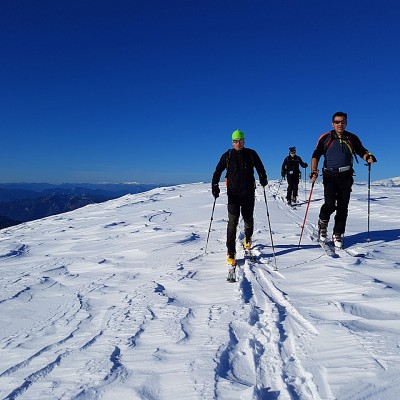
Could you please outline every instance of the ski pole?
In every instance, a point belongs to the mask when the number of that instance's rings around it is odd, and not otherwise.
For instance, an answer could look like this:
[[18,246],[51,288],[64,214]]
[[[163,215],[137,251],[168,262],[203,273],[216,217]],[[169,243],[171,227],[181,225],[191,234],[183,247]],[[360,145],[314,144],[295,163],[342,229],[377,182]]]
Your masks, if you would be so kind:
[[264,196],[266,207],[266,211],[268,220],[270,235],[272,250],[274,259],[275,269],[277,269],[277,265],[276,260],[275,251],[273,239],[269,213],[267,199],[265,189],[265,187],[263,187]]
[[309,207],[311,199],[314,186],[315,182],[316,181],[313,181],[311,186],[310,193],[308,201],[308,205],[307,206],[305,215],[303,223],[300,237],[298,245],[299,247],[301,241],[304,228],[307,217]]
[[370,240],[370,191],[371,173],[371,163],[368,163],[364,165],[368,165],[368,215],[367,234],[367,242],[370,242],[371,238]]
[[207,248],[210,234],[212,221],[213,221],[213,216],[216,202],[216,198],[214,198],[214,201],[212,211],[210,223],[208,232],[206,244],[205,249],[205,255],[207,252]]
[[307,193],[306,195],[307,191],[306,185],[307,177],[307,167],[304,168],[305,172],[304,174],[305,178],[304,180],[305,196],[305,202],[307,199]]

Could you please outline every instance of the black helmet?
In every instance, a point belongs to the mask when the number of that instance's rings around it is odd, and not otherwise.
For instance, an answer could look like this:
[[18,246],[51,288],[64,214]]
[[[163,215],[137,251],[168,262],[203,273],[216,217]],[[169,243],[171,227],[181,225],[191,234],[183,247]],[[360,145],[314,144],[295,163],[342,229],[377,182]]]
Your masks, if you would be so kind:
[[289,147],[290,154],[291,153],[296,153],[296,147],[292,146],[294,147]]

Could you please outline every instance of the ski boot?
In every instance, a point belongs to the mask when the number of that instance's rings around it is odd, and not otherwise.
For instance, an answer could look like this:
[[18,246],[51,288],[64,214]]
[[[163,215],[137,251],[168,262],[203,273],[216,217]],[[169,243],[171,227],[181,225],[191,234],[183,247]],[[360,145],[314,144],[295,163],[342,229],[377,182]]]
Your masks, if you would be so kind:
[[244,239],[244,243],[243,246],[245,250],[250,250],[252,245],[252,241],[251,238],[247,240],[246,236]]
[[236,282],[236,262],[235,255],[229,255],[228,253],[227,259],[228,267],[229,265],[227,280],[228,282],[232,283]]
[[323,220],[319,219],[318,224],[318,238],[321,243],[326,243],[327,237],[327,233],[328,221]]
[[332,240],[334,244],[335,248],[341,249],[343,245],[342,235],[337,233],[334,233],[332,237]]

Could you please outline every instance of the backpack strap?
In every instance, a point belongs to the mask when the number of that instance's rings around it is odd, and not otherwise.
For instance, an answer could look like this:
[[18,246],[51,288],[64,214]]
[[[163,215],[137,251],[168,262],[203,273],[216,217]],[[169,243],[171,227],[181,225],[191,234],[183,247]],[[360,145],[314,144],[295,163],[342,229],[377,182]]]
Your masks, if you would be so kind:
[[[226,177],[228,177],[229,171],[229,162],[231,157],[232,149],[229,149],[226,156],[226,168],[227,172]],[[242,149],[244,150],[249,154],[251,161],[253,169],[255,167],[254,156],[252,151],[248,149]]]
[[349,148],[357,163],[359,163],[357,156],[354,150],[354,146],[353,146],[349,136],[347,135],[348,137],[344,140],[346,140],[346,144],[347,144]]
[[325,138],[324,145],[324,153],[325,155],[327,151],[332,144],[333,144],[334,140],[340,140],[341,144],[343,142],[346,144],[357,163],[359,163],[357,156],[354,150],[353,146],[349,137],[347,133],[344,139],[336,137],[333,138],[332,131],[331,132],[326,134],[327,137]]
[[232,149],[229,149],[226,156],[226,170],[227,172],[226,177],[228,177],[229,169],[229,163],[231,155]]
[[253,168],[255,167],[254,158],[253,151],[249,149],[247,151],[250,157],[252,165],[252,169]]
[[229,149],[226,155],[226,167],[225,184],[228,189],[228,185],[229,169],[229,163],[231,155],[232,149]]

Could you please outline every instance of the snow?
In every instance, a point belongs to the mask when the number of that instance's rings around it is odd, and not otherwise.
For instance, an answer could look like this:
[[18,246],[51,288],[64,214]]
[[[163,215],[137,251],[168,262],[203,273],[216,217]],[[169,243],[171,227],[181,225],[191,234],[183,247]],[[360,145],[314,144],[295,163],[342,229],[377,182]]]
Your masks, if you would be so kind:
[[392,186],[400,186],[400,177],[394,177],[396,178],[382,180],[373,182],[372,184],[375,185]]
[[213,202],[209,183],[200,183],[160,188],[16,226],[0,231],[0,399],[7,399],[260,399],[359,399],[394,400],[400,398],[400,263],[398,210],[400,191],[399,185],[371,185],[370,235],[367,231],[368,190],[365,183],[354,184],[344,249],[336,252],[337,258],[329,257],[314,239],[318,212],[323,200],[323,188],[320,182],[315,185],[301,243],[298,247],[310,186],[300,188],[301,205],[292,210],[283,202],[285,184],[272,181],[266,191],[278,271],[274,271],[274,262],[263,190],[257,187],[253,249],[256,260],[245,259],[239,243],[243,238],[243,222],[238,229],[238,283],[227,283],[225,236],[227,219],[226,196],[221,183],[222,194],[216,203],[206,254],[205,249]]

